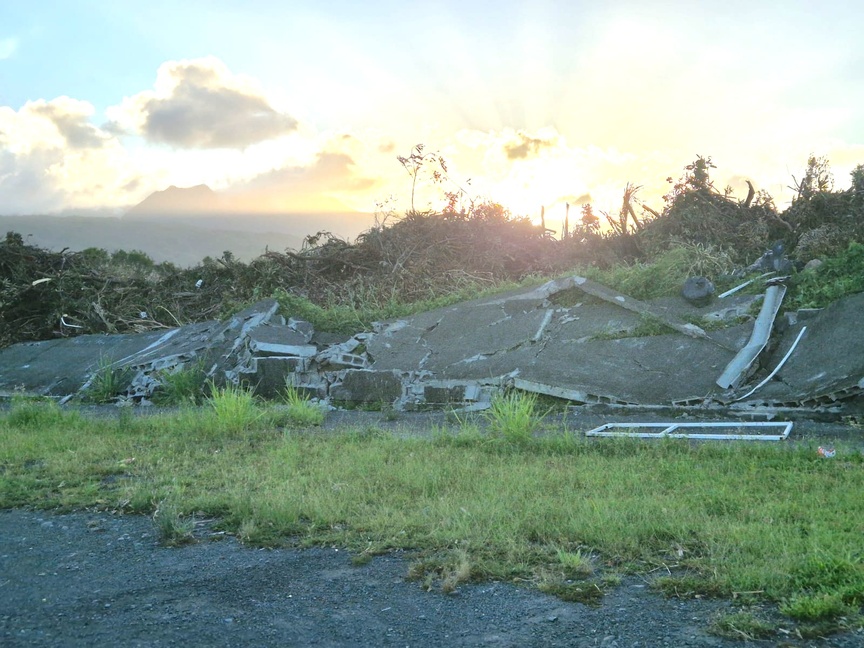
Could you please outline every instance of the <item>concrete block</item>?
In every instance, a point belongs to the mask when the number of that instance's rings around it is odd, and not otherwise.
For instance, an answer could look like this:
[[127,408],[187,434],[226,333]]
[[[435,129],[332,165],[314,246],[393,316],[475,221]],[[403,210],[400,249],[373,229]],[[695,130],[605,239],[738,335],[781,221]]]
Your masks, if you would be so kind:
[[313,357],[317,352],[317,348],[309,343],[305,335],[294,330],[288,326],[262,326],[249,333],[249,350],[257,356],[284,356]]
[[399,372],[391,371],[356,370],[346,370],[343,375],[341,381],[332,385],[330,389],[330,396],[332,400],[350,403],[392,403],[401,398],[403,394],[403,382]]

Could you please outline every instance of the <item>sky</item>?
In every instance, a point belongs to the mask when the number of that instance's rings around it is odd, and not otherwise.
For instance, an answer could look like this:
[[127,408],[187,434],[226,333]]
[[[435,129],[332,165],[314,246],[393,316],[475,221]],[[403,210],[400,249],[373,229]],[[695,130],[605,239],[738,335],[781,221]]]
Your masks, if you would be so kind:
[[658,211],[673,179],[699,155],[713,158],[715,185],[746,196],[745,178],[771,194],[781,208],[791,200],[793,177],[801,177],[809,155],[828,157],[839,189],[849,185],[849,173],[864,158],[864,8],[844,0],[800,1],[554,0],[363,0],[183,0],[0,0],[0,214],[118,213],[157,190],[206,184],[248,208],[266,211],[403,211],[411,207],[412,179],[397,159],[418,145],[446,162],[447,173],[439,184],[432,181],[437,162],[427,157],[417,177],[416,209],[441,207],[444,191],[462,192],[466,200],[499,202],[516,215],[561,217],[566,202],[616,212],[626,182],[643,186],[636,196]]

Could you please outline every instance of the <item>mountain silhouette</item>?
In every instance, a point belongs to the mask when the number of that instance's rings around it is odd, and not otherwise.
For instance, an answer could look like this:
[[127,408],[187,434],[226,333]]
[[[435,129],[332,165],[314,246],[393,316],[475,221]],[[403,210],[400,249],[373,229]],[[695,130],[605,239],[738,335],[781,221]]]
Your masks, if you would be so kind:
[[126,216],[134,217],[145,216],[169,216],[219,213],[225,211],[228,206],[223,198],[204,183],[193,187],[181,188],[173,185],[164,190],[154,192],[126,212]]

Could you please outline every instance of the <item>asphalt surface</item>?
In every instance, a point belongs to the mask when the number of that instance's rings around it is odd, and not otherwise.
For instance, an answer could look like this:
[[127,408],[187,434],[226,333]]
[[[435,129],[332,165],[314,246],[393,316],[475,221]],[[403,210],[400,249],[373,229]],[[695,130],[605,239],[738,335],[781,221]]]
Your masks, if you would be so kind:
[[[708,628],[718,614],[737,611],[733,601],[669,599],[653,591],[643,579],[627,578],[606,596],[599,607],[564,602],[531,589],[500,582],[461,585],[453,594],[425,591],[418,583],[405,580],[411,556],[397,553],[377,557],[367,564],[354,567],[349,553],[337,547],[298,550],[247,548],[230,537],[202,538],[194,544],[176,548],[161,546],[150,518],[86,512],[60,515],[11,509],[0,513],[0,645],[7,646],[327,646],[462,646],[685,647],[732,647],[743,643],[710,635]],[[860,631],[819,640],[797,641],[791,636],[760,645],[864,647],[864,634]]]

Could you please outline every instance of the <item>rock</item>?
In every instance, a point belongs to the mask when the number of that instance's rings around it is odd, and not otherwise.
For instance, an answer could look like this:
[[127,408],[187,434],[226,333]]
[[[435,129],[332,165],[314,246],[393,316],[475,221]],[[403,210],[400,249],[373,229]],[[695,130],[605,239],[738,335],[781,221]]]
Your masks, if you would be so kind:
[[823,261],[819,259],[812,259],[806,263],[803,269],[804,272],[815,271],[819,269],[823,265]]
[[686,280],[682,288],[682,294],[683,298],[694,305],[701,307],[707,305],[712,299],[715,289],[714,285],[708,278],[701,277],[691,277]]

